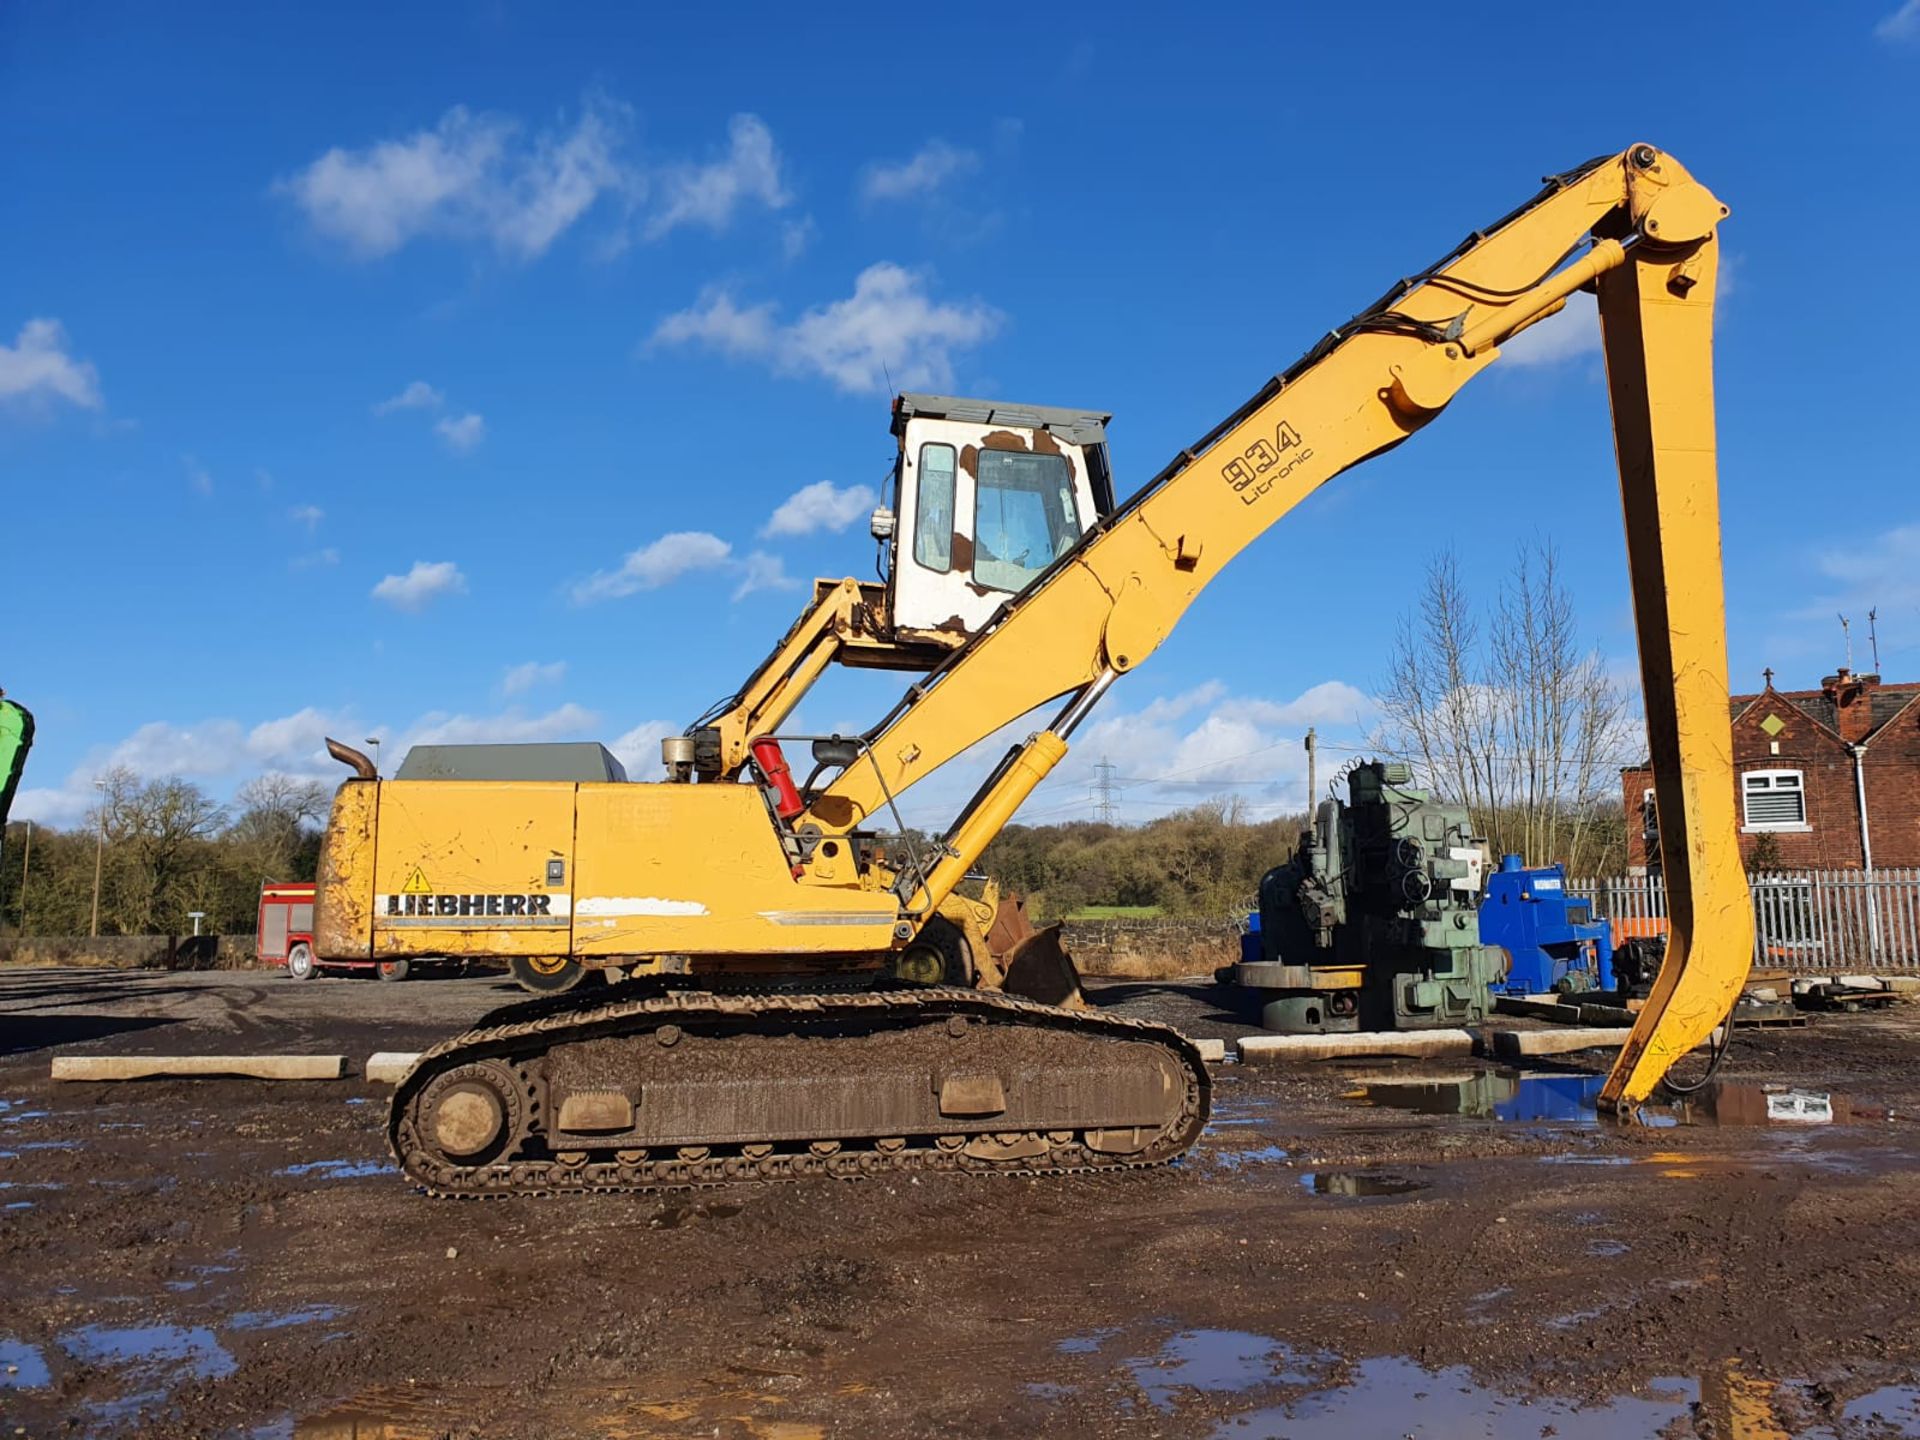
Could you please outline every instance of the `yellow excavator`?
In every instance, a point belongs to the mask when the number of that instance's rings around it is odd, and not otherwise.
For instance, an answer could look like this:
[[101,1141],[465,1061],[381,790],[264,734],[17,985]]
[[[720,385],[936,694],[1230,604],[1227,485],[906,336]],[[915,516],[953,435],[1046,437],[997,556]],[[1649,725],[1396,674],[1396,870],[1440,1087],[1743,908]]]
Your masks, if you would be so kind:
[[[1631,1107],[1726,1016],[1750,968],[1753,920],[1734,827],[1711,365],[1718,227],[1728,210],[1670,155],[1643,143],[1549,178],[1534,197],[1337,328],[1126,499],[1115,502],[1102,413],[917,395],[897,399],[895,491],[873,521],[886,561],[884,582],[821,581],[801,618],[737,694],[663,745],[664,781],[631,784],[613,761],[585,776],[549,771],[480,779],[456,766],[383,780],[362,754],[328,742],[356,773],[337,791],[321,861],[314,947],[322,960],[448,955],[506,957],[519,975],[561,990],[587,968],[678,972],[526,1003],[426,1053],[395,1092],[389,1136],[406,1172],[434,1193],[471,1196],[928,1169],[1063,1173],[1161,1163],[1191,1146],[1209,1114],[1207,1070],[1178,1032],[1073,1006],[1073,977],[1051,933],[1036,936],[998,896],[968,897],[960,885],[1116,679],[1144,663],[1221,568],[1316,488],[1427,426],[1510,339],[1593,290],[1603,331],[1671,925],[1665,965],[1601,1093],[1604,1106]],[[985,738],[1048,705],[1058,712],[1004,754],[945,833],[916,849],[896,839],[898,796]],[[779,728],[828,664],[913,673],[892,710],[861,735],[797,736]]]

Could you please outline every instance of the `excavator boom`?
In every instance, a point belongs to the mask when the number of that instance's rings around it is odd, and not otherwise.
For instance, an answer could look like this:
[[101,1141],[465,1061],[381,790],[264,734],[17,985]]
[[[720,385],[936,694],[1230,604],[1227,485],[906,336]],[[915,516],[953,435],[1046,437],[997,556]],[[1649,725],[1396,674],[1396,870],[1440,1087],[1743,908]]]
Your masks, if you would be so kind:
[[866,740],[873,764],[849,767],[808,809],[824,830],[846,829],[992,731],[1054,698],[1071,697],[1059,721],[1017,750],[947,835],[939,862],[898,886],[910,910],[932,909],[1065,752],[1066,737],[1114,677],[1136,667],[1163,641],[1204,586],[1255,538],[1340,472],[1403,441],[1437,417],[1465,382],[1498,358],[1500,344],[1562,309],[1576,290],[1598,289],[1614,422],[1671,923],[1668,962],[1602,1095],[1607,1104],[1635,1103],[1727,1014],[1750,968],[1754,923],[1735,833],[1716,470],[1711,351],[1718,226],[1727,209],[1669,155],[1642,144],[1550,179],[1536,198],[1354,317],[1187,450],[910,693]]

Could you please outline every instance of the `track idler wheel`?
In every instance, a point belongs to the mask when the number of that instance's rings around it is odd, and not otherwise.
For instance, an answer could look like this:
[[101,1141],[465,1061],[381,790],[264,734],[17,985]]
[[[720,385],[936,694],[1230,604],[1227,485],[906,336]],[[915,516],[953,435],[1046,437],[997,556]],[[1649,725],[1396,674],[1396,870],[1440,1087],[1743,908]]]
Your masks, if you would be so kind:
[[416,1125],[416,1139],[421,1148],[441,1162],[458,1166],[488,1165],[513,1152],[526,1136],[531,1114],[531,1101],[521,1078],[504,1061],[488,1060],[465,1064],[434,1078],[412,1104]]

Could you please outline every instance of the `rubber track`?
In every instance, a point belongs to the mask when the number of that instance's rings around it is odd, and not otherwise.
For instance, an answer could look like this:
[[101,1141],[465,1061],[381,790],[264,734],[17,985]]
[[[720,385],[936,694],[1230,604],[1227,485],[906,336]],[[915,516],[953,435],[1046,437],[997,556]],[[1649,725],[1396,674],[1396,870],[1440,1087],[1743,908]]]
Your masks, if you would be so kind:
[[[744,1181],[772,1181],[823,1176],[846,1178],[921,1172],[1027,1176],[1148,1169],[1171,1162],[1196,1142],[1209,1116],[1211,1081],[1197,1046],[1178,1031],[1155,1022],[1054,1007],[993,992],[945,987],[885,991],[728,993],[678,989],[584,1008],[554,1009],[551,1000],[528,1002],[536,1017],[473,1029],[428,1049],[396,1090],[389,1121],[389,1142],[403,1171],[434,1196],[475,1199],[572,1193],[680,1190]],[[756,1016],[891,1021],[913,1013],[932,1020],[954,1015],[1009,1018],[1064,1031],[1155,1041],[1178,1057],[1190,1081],[1178,1117],[1151,1145],[1133,1155],[1104,1155],[1076,1141],[1055,1145],[1043,1161],[993,1162],[923,1143],[884,1153],[867,1137],[819,1136],[758,1160],[734,1154],[685,1159],[594,1160],[566,1165],[552,1157],[510,1158],[472,1167],[434,1160],[412,1142],[411,1104],[437,1073],[474,1061],[530,1056],[558,1044],[627,1032],[639,1037],[667,1023],[733,1021]],[[825,1157],[811,1153],[809,1145],[839,1140],[840,1152]]]

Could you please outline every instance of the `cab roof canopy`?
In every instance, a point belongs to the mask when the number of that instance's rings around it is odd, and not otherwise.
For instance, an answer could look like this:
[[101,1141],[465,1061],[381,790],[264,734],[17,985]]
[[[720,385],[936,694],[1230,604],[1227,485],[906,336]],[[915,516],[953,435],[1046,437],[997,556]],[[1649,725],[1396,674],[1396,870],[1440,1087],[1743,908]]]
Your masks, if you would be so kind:
[[1082,445],[1106,444],[1105,428],[1112,418],[1112,414],[1069,407],[1052,407],[902,391],[895,400],[893,434],[901,434],[908,420],[917,416],[1048,431],[1062,441]]
[[620,761],[598,742],[418,745],[411,748],[393,778],[400,780],[445,780],[599,782],[625,782],[629,779]]

